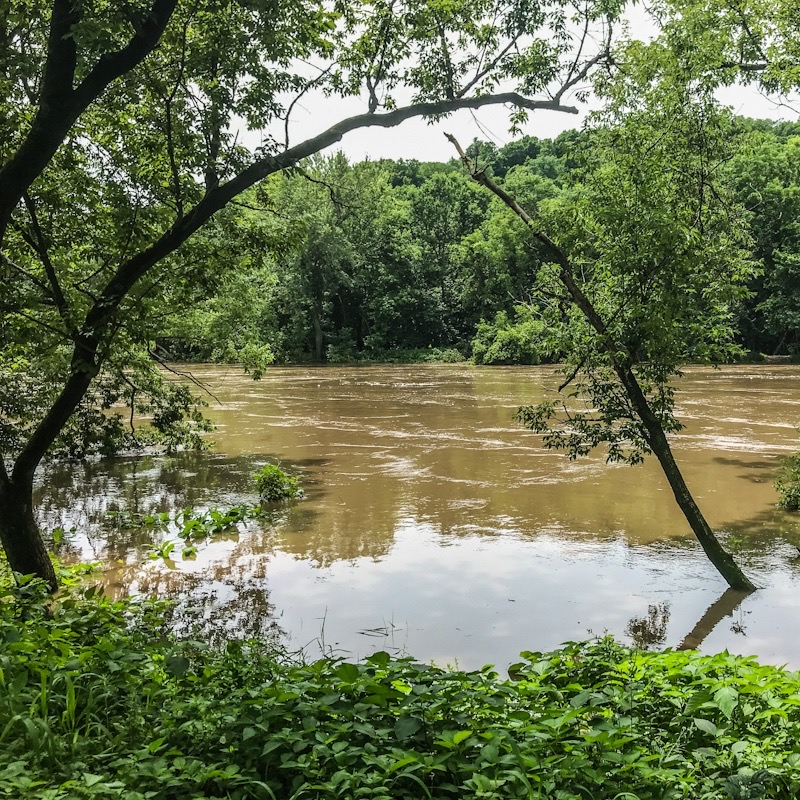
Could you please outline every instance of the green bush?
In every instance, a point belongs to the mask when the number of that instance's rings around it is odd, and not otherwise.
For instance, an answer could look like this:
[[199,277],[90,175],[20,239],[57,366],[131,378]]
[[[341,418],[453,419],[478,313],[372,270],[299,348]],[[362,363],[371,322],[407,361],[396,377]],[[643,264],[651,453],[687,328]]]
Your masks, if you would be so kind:
[[779,495],[778,506],[789,511],[797,511],[800,507],[800,452],[783,461],[774,484],[775,488]]
[[423,360],[429,363],[462,363],[465,359],[459,350],[454,348],[429,348],[427,355]]
[[279,467],[275,465],[267,464],[255,473],[254,477],[261,500],[267,503],[303,497],[304,493],[297,477],[289,475]]
[[800,794],[800,675],[727,654],[704,656],[689,652],[648,653],[624,648],[609,640],[570,644],[552,653],[525,652],[506,680],[489,668],[473,671],[447,670],[378,652],[358,665],[327,659],[308,664],[294,663],[255,641],[230,643],[222,650],[170,636],[162,622],[166,607],[158,602],[109,601],[91,591],[67,591],[54,601],[36,581],[11,588],[7,579],[0,592],[0,798],[48,800],[207,800],[372,798],[376,800],[511,800],[715,800],[753,798],[788,800]]
[[359,361],[360,357],[356,344],[352,329],[348,328],[343,329],[328,335],[329,344],[326,349],[326,359],[330,364],[354,363]]
[[499,312],[492,323],[481,321],[477,328],[476,335],[472,342],[472,358],[476,364],[493,365],[535,365],[541,363],[543,356],[544,325],[541,320],[533,318],[530,308],[520,306],[515,309],[514,322],[510,320],[506,312]]

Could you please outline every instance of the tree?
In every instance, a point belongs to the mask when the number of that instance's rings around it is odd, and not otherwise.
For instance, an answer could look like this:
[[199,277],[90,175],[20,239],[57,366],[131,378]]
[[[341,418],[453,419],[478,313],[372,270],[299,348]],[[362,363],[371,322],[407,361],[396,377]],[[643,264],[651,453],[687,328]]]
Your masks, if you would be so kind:
[[437,173],[424,182],[410,197],[412,224],[420,247],[421,269],[423,280],[435,305],[436,327],[427,331],[429,345],[446,345],[464,342],[470,333],[462,323],[460,273],[457,257],[457,246],[464,237],[478,226],[484,218],[489,200],[460,173]]
[[745,300],[740,317],[740,329],[745,346],[752,351],[776,354],[796,351],[800,342],[800,210],[800,138],[795,137],[782,142],[773,133],[744,133],[740,152],[724,167],[738,199],[747,210],[749,226],[754,239],[754,255],[764,268],[750,286],[753,294]]
[[[193,0],[130,0],[112,5],[71,0],[10,0],[0,8],[0,294],[3,380],[16,375],[14,394],[2,408],[0,475],[0,539],[14,571],[39,575],[55,587],[56,579],[33,514],[32,491],[35,470],[105,372],[148,341],[148,318],[166,286],[188,288],[209,278],[208,271],[187,240],[248,187],[339,141],[348,131],[369,126],[388,127],[414,116],[437,117],[458,109],[510,103],[516,124],[537,108],[573,111],[564,101],[606,57],[618,2],[592,0],[575,11],[558,2],[530,0],[457,0],[451,4],[387,0],[332,7],[312,0]],[[343,120],[298,144],[289,143],[290,116],[299,99],[311,91],[366,96],[367,112]],[[249,131],[261,132],[261,144],[250,151],[236,133],[240,119]],[[593,31],[601,31],[602,45],[592,53]],[[412,102],[400,106],[396,92],[410,92]]]
[[660,87],[648,95],[646,110],[614,113],[608,126],[597,131],[590,157],[579,180],[554,199],[542,201],[531,215],[507,192],[484,174],[458,148],[474,179],[492,191],[526,226],[538,245],[544,262],[535,292],[551,301],[544,311],[553,342],[567,352],[567,376],[558,393],[570,388],[569,401],[552,401],[518,410],[520,422],[544,435],[544,446],[566,450],[572,459],[605,444],[608,461],[636,464],[649,454],[656,455],[681,510],[710,560],[733,589],[752,591],[755,587],[715,536],[685,484],[667,437],[682,427],[674,412],[674,391],[671,382],[687,359],[717,362],[734,350],[733,310],[752,271],[747,235],[738,209],[714,176],[726,157],[726,117],[704,96]]
[[[527,300],[540,266],[540,254],[535,244],[518,225],[518,221],[501,202],[493,198],[483,223],[460,242],[457,251],[461,276],[461,303],[468,320],[477,333],[481,321],[486,323],[500,312],[516,313],[516,307]],[[513,168],[508,174],[504,184],[508,192],[513,194],[524,207],[535,207],[544,198],[556,196],[559,190],[554,182],[537,174],[530,164]],[[531,354],[538,351],[538,345],[531,343],[533,347]],[[485,334],[489,331],[484,327],[481,332]]]

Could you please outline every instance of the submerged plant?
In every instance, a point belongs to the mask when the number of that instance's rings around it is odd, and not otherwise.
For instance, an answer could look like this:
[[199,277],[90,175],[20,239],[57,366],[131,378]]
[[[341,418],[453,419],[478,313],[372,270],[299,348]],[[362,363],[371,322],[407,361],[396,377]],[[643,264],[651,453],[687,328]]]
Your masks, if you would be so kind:
[[800,509],[800,452],[783,461],[774,484],[775,488],[779,495],[778,506],[788,511],[796,511]]
[[[157,515],[139,515],[135,517],[129,516],[128,520],[137,518],[141,521],[139,527],[148,527],[162,530],[166,532],[173,530],[183,542],[182,558],[192,558],[197,554],[197,543],[205,542],[219,535],[237,531],[240,525],[245,523],[250,519],[261,519],[264,515],[260,506],[252,506],[248,504],[241,504],[225,509],[211,508],[204,511],[196,512],[190,508],[182,509],[173,515],[163,512]],[[168,560],[177,543],[168,539],[159,545],[153,545],[150,549],[150,558]]]
[[266,464],[254,474],[254,476],[261,501],[268,503],[300,498],[305,495],[297,477],[290,475],[276,465]]

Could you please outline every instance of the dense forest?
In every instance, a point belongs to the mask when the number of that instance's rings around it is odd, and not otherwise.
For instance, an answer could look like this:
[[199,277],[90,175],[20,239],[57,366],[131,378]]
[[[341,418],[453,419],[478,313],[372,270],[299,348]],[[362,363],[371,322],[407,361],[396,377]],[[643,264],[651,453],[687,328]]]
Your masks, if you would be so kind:
[[[562,356],[545,337],[536,289],[543,258],[539,248],[503,205],[474,183],[456,157],[446,163],[383,160],[351,163],[341,154],[311,159],[293,172],[277,175],[250,192],[203,234],[209,258],[217,260],[213,285],[202,285],[181,315],[168,321],[154,333],[162,355],[175,359],[257,363],[389,361],[456,361],[469,358],[480,364],[533,364],[557,361]],[[741,358],[796,354],[800,340],[800,123],[732,118],[726,131],[732,150],[718,177],[744,208],[752,240],[752,257],[760,266],[732,313]],[[568,131],[551,140],[525,136],[501,147],[475,139],[466,154],[530,208],[557,196],[579,182],[594,154],[590,132]]]

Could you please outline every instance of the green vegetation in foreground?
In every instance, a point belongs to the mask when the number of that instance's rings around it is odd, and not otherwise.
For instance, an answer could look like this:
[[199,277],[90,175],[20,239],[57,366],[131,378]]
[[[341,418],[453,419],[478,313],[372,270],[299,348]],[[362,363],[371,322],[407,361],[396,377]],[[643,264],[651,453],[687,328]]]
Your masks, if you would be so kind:
[[378,653],[359,665],[325,659],[312,664],[292,663],[256,642],[231,642],[224,651],[169,636],[163,623],[166,607],[159,602],[109,601],[89,591],[68,590],[54,601],[38,581],[15,587],[5,580],[0,615],[0,797],[45,800],[96,798],[199,800],[203,798],[375,798],[397,800],[428,798],[584,798],[618,800],[682,798],[794,798],[800,789],[800,675],[726,654],[711,657],[685,652],[649,653],[627,649],[608,639],[568,645],[552,653],[525,653],[508,680],[487,668],[471,672],[442,669]]

